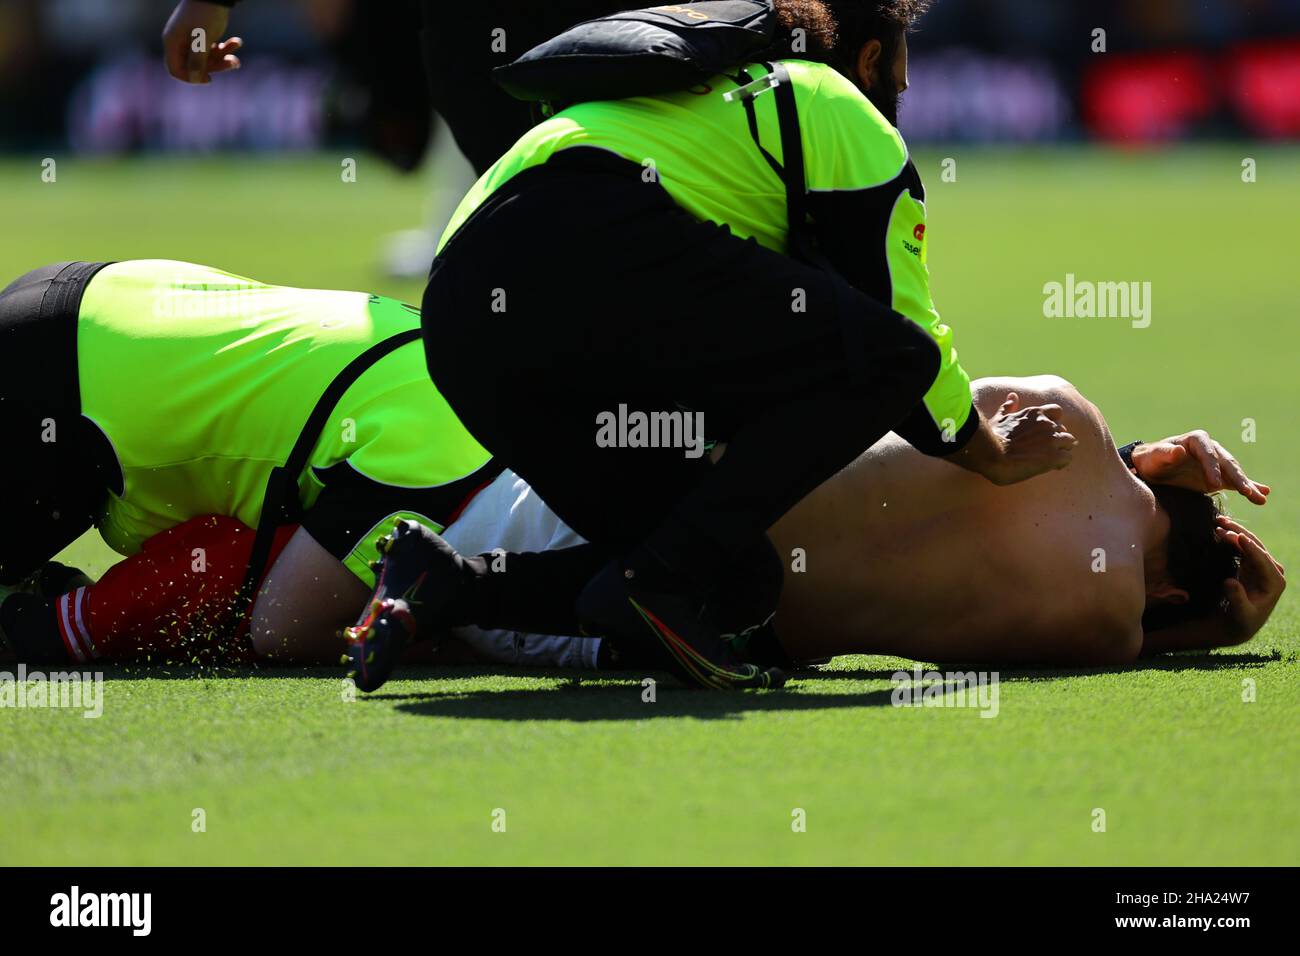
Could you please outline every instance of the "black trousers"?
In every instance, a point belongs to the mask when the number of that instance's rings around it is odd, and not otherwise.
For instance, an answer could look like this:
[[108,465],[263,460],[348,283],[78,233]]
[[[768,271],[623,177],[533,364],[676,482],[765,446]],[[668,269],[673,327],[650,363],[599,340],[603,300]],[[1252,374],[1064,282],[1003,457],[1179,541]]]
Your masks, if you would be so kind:
[[[422,307],[430,374],[464,423],[486,447],[524,478],[560,516],[608,558],[645,550],[703,592],[734,576],[737,563],[762,552],[766,530],[794,504],[873,444],[919,402],[939,370],[938,348],[919,326],[849,286],[842,278],[731,235],[727,228],[691,218],[658,183],[642,181],[640,167],[601,150],[570,149],[512,179],[472,216],[435,261]],[[598,418],[621,408],[651,412],[700,411],[709,439],[727,441],[726,455],[715,466],[678,448],[604,447],[598,440]],[[540,595],[547,562],[537,560],[531,586],[513,574],[498,575],[500,587]],[[573,600],[572,580],[549,588],[555,602]],[[573,576],[582,562],[568,561]]]
[[83,289],[103,263],[70,262],[53,264],[25,274],[0,291],[0,427],[6,437],[5,464],[0,471],[0,584],[14,585],[24,579],[91,527],[110,487],[121,481],[110,443],[94,425],[81,416],[76,343],[77,316]]

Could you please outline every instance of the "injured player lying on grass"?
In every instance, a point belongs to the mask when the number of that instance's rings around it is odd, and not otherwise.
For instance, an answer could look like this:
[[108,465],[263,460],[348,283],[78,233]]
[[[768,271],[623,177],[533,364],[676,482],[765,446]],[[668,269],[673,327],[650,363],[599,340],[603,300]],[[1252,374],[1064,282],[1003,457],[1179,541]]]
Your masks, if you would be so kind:
[[[1142,654],[1240,644],[1260,630],[1286,586],[1281,567],[1252,533],[1220,512],[1211,493],[1231,489],[1262,505],[1270,489],[1251,480],[1227,451],[1200,431],[1132,448],[1132,469],[1125,464],[1099,409],[1062,378],[979,379],[972,389],[976,404],[988,417],[1018,405],[1059,405],[1063,422],[1078,441],[1071,466],[1010,489],[923,455],[891,434],[800,503],[770,531],[778,553],[789,557],[774,626],[741,636],[742,654],[762,666],[784,666],[851,653],[889,654],[920,660],[994,664],[1109,665],[1131,662]],[[491,610],[457,591],[489,584],[488,594],[511,577],[467,566],[452,576],[435,535],[407,526],[390,541],[373,612],[361,628],[381,650],[385,635],[413,638],[432,636],[442,626],[480,622]],[[383,591],[406,593],[401,584],[426,571],[440,571],[445,585],[437,590],[438,573],[427,575],[413,614]],[[544,537],[551,542],[579,542],[548,523]]]
[[[1282,569],[1253,534],[1218,511],[1210,492],[1231,489],[1262,505],[1270,489],[1250,480],[1226,451],[1200,431],[1138,446],[1131,455],[1136,474],[1123,464],[1099,410],[1061,378],[1041,377],[976,381],[975,402],[990,416],[1004,404],[1058,404],[1079,444],[1070,468],[1038,477],[1015,493],[919,454],[891,435],[797,506],[771,532],[778,552],[791,557],[774,627],[747,636],[746,653],[788,666],[848,653],[890,654],[925,661],[1001,664],[1106,665],[1129,663],[1141,654],[1239,644],[1260,630],[1285,588]],[[479,566],[494,588],[510,576],[510,562],[581,547],[581,540],[544,507],[523,481],[507,471],[476,496],[442,536],[456,551],[484,556]],[[593,668],[621,663],[600,638],[529,634],[502,628],[480,628],[453,613],[444,620],[448,632],[435,654],[432,627],[415,635],[405,659]],[[165,659],[146,637],[174,626],[176,610],[193,587],[187,535],[241,527],[231,518],[201,518],[158,537],[134,561],[153,561],[136,624],[141,633],[127,657]],[[279,663],[338,660],[341,642],[323,631],[315,646]],[[114,569],[96,587],[121,591],[139,576]],[[256,660],[246,649],[211,649],[226,660]],[[423,545],[425,536],[407,535],[401,539]],[[385,562],[406,561],[391,548]]]

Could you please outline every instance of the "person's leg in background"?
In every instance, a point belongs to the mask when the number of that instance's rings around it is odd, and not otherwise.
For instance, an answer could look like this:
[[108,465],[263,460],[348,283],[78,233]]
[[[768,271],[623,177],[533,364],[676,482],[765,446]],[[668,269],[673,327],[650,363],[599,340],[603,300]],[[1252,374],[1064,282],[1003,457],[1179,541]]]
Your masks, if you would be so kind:
[[461,151],[480,176],[536,122],[532,106],[507,94],[492,78],[492,69],[511,62],[534,46],[583,21],[629,8],[619,0],[551,0],[542,4],[529,0],[476,0],[472,4],[449,5],[441,0],[421,0],[420,44],[433,106],[447,123]]

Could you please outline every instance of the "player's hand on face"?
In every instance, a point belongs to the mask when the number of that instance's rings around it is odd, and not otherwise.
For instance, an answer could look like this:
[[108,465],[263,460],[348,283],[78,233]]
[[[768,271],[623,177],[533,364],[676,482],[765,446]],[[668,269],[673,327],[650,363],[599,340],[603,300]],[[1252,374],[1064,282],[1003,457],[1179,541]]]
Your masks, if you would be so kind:
[[1207,493],[1233,489],[1255,504],[1264,505],[1271,488],[1249,478],[1236,460],[1221,444],[1214,440],[1202,429],[1184,434],[1173,436],[1154,443],[1140,445],[1134,450],[1132,458],[1134,467],[1140,477],[1149,482],[1173,485]]
[[989,422],[991,429],[1002,443],[1001,461],[995,462],[991,473],[985,472],[986,477],[998,484],[1013,484],[1046,472],[1064,468],[1070,463],[1077,440],[1062,422],[1063,410],[1060,405],[1050,404],[1020,408],[1018,394],[1012,391]]
[[1238,578],[1225,580],[1225,594],[1228,604],[1228,627],[1238,643],[1245,641],[1259,631],[1272,613],[1285,589],[1284,567],[1272,557],[1258,537],[1237,522],[1225,516],[1219,516],[1215,530],[1216,538],[1230,542],[1242,556]]
[[[242,40],[237,37],[222,40],[229,20],[229,7],[200,0],[180,0],[163,30],[164,57],[168,72],[176,79],[191,83],[208,84],[211,74],[239,69],[242,63],[235,54],[242,46]],[[202,34],[196,37],[195,30],[201,30]]]

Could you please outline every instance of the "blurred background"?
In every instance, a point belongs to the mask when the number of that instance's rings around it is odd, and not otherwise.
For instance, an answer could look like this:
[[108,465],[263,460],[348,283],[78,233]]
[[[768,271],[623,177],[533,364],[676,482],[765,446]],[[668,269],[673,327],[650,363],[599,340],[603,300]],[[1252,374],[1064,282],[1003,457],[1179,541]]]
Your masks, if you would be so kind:
[[[910,141],[1045,142],[1086,139],[1137,145],[1187,137],[1300,137],[1300,0],[1055,0],[939,0],[920,24],[904,131]],[[356,0],[246,0],[236,11],[232,29],[254,39],[246,55],[258,68],[201,91],[174,84],[158,69],[160,29],[173,5],[169,0],[3,0],[0,4],[0,140],[5,148],[118,154],[132,151],[303,150],[382,139],[382,124],[413,104],[414,94],[402,80],[421,76],[414,30],[392,30],[401,17],[401,2],[363,3]],[[416,130],[402,143],[389,128],[386,147],[407,166],[419,161]]]

